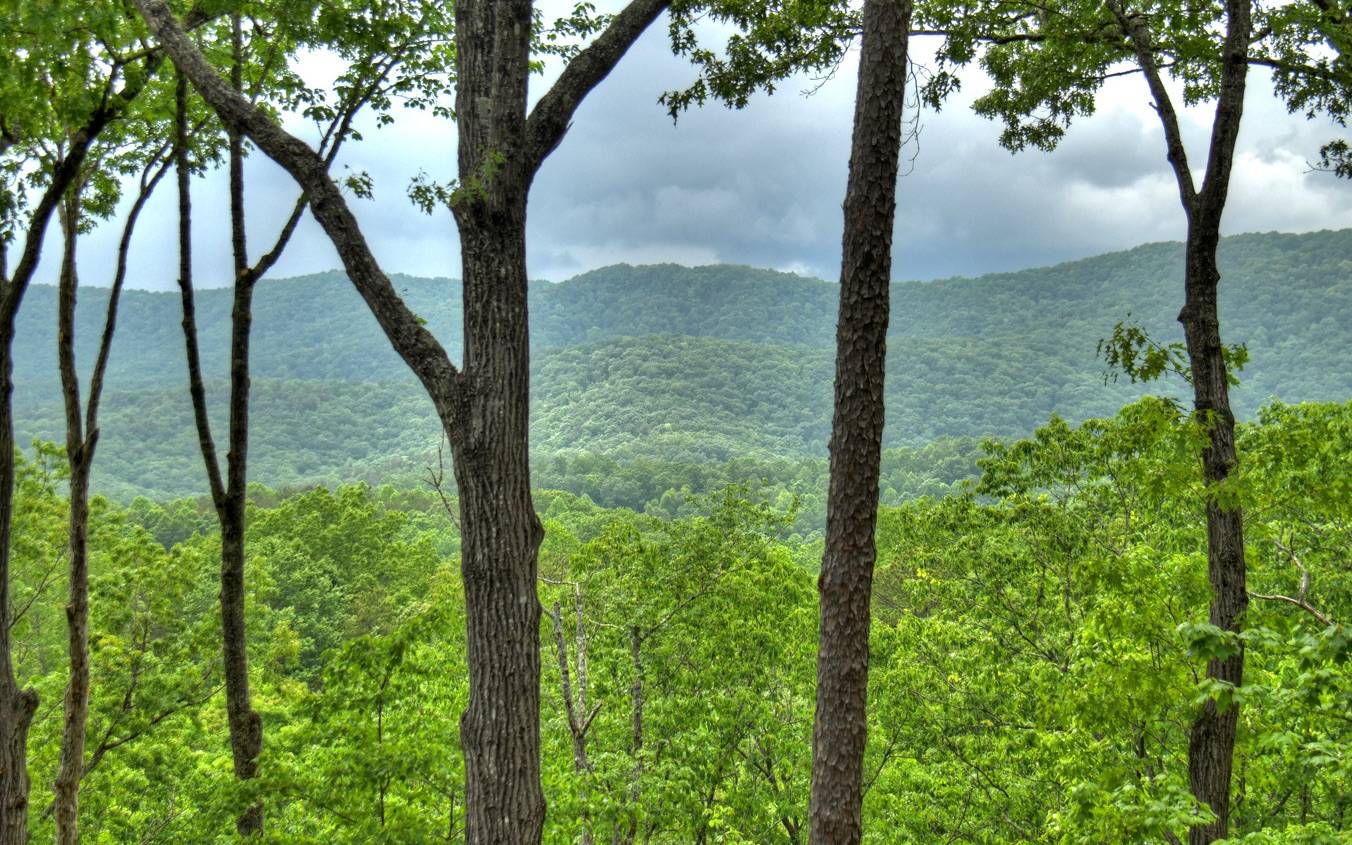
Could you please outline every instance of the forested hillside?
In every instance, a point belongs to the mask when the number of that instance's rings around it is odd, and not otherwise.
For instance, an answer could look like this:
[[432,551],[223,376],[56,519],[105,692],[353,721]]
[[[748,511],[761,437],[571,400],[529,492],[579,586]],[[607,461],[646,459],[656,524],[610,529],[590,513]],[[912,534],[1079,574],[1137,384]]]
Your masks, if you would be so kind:
[[[1154,843],[1192,818],[1183,773],[1197,659],[1226,644],[1209,637],[1192,446],[1199,432],[1169,405],[1148,399],[1080,428],[1053,421],[1032,438],[988,451],[979,493],[916,501],[881,511],[874,612],[868,796],[869,845],[945,842]],[[802,843],[782,830],[802,822],[806,806],[816,617],[812,575],[821,547],[793,534],[786,506],[751,502],[737,489],[711,496],[669,496],[674,507],[636,515],[556,492],[536,498],[547,531],[541,559],[544,772],[551,809],[545,843],[570,843],[592,829],[599,843],[640,816],[656,842]],[[259,491],[250,509],[254,683],[273,738],[265,751],[278,827],[315,831],[310,843],[433,842],[463,814],[464,769],[452,745],[466,691],[463,594],[454,575],[461,536],[432,491],[349,484],[279,497]],[[1351,686],[1346,668],[1352,585],[1343,558],[1352,511],[1352,404],[1277,407],[1241,431],[1249,481],[1240,489],[1255,534],[1253,590],[1301,596],[1339,627],[1278,599],[1254,601],[1239,755],[1249,789],[1238,824],[1254,844],[1339,845],[1347,839]],[[98,543],[97,688],[92,714],[102,748],[130,735],[137,741],[109,750],[89,777],[84,821],[92,841],[127,842],[149,824],[172,842],[215,842],[211,832],[229,825],[231,786],[212,637],[218,535],[206,506],[185,499],[162,507],[142,500],[129,509],[101,505],[91,530]],[[47,701],[61,697],[62,592],[42,589],[64,544],[60,454],[51,451],[21,466],[16,596],[32,605],[21,621],[22,665]],[[563,689],[597,707],[585,747],[595,770],[575,771]],[[49,707],[35,724],[35,794],[46,785],[60,713]],[[651,738],[638,801],[626,798],[634,776],[633,712]],[[910,472],[942,472],[946,455],[937,449],[912,456]],[[670,477],[640,463],[629,478],[657,484]],[[615,467],[594,461],[577,471],[608,480]],[[641,630],[641,676],[635,675],[630,629]]]
[[[0,845],[1312,845],[1352,845],[1352,194],[1346,120],[1352,107],[1352,18],[1345,2],[977,0],[455,0],[0,0]],[[1156,238],[1173,231],[1187,238],[1037,269],[930,281],[937,268],[1000,268]],[[769,93],[809,83],[822,101],[857,72],[847,147],[841,100],[809,115]],[[747,266],[616,265],[617,261],[702,258],[841,271],[831,282]],[[959,90],[976,122],[927,132]],[[629,112],[657,95],[679,138]],[[716,102],[760,117],[688,114]],[[392,275],[392,261],[459,280]],[[1307,232],[1221,237],[1226,227]],[[981,136],[1026,157],[981,154]],[[287,280],[281,268],[340,269]]]
[[[562,282],[533,284],[533,446],[537,456],[589,454],[624,463],[640,459],[682,465],[718,464],[735,457],[777,460],[824,457],[829,431],[836,286],[832,284],[754,268],[618,265]],[[1059,266],[977,278],[895,284],[887,386],[887,444],[914,448],[941,437],[1017,436],[1057,413],[1071,420],[1107,415],[1140,392],[1126,382],[1104,384],[1105,365],[1094,350],[1120,320],[1138,322],[1160,341],[1175,341],[1181,245],[1154,244]],[[325,275],[261,283],[255,307],[254,480],[273,486],[419,472],[435,454],[439,428],[429,405],[344,277]],[[1251,357],[1234,400],[1244,418],[1272,397],[1292,402],[1352,396],[1352,328],[1338,315],[1352,312],[1352,230],[1301,235],[1243,235],[1222,242],[1223,310],[1228,343],[1246,343]],[[186,495],[201,491],[202,478],[186,393],[177,294],[128,291],[112,356],[96,484],[117,497]],[[54,354],[54,289],[35,287],[22,314],[16,358],[16,399],[21,436],[55,439],[63,426]],[[398,290],[453,352],[459,349],[461,313],[454,281],[397,278]],[[217,381],[226,375],[229,299],[226,290],[198,293],[205,373]],[[80,361],[90,362],[106,293],[91,288],[81,298]]]

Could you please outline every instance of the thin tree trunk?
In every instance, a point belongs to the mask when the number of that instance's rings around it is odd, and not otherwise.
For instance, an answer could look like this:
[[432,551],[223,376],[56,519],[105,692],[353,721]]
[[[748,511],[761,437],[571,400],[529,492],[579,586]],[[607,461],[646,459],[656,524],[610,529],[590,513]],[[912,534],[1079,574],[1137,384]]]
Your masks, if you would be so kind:
[[92,143],[113,115],[102,109],[77,136],[65,159],[55,169],[52,180],[31,216],[24,251],[12,277],[6,280],[0,296],[0,845],[28,845],[27,818],[30,784],[27,768],[27,735],[38,705],[38,695],[30,688],[20,688],[14,671],[11,635],[10,557],[15,475],[15,449],[12,400],[13,346],[18,310],[38,264],[41,248],[51,218],[57,211],[69,186],[76,180]]
[[629,630],[631,669],[633,675],[631,684],[631,754],[633,761],[630,777],[629,801],[630,807],[628,827],[618,841],[624,845],[633,845],[638,831],[639,805],[642,793],[645,711],[644,666],[642,656],[643,631],[638,625],[632,625]]
[[525,232],[527,194],[536,170],[563,137],[578,106],[668,5],[669,0],[632,0],[566,68],[527,119],[526,102],[533,15],[530,0],[464,0],[456,5],[456,105],[460,187],[452,205],[461,240],[465,349],[463,373],[400,298],[374,258],[324,159],[244,99],[209,66],[162,0],[134,0],[166,51],[230,128],[245,134],[303,186],[315,217],[332,240],[350,278],[395,348],[426,389],[450,440],[460,499],[470,696],[460,727],[466,767],[466,835],[469,845],[539,843],[545,811],[539,760],[539,600],[536,592],[537,556],[542,530],[531,500],[528,462],[529,360]]
[[[254,275],[248,266],[244,228],[242,137],[234,131],[229,132],[229,174],[232,247],[235,281],[232,311],[228,448],[224,479],[210,428],[198,346],[193,289],[189,144],[187,113],[188,81],[180,73],[176,91],[177,108],[175,153],[178,167],[180,238],[180,287],[190,392],[200,447],[221,532],[220,600],[222,624],[222,649],[227,717],[234,773],[241,782],[255,778],[262,741],[261,717],[252,709],[249,685],[244,580],[245,559],[250,331]],[[257,836],[263,833],[263,805],[255,801],[236,818],[236,829],[241,836]],[[240,63],[239,18],[233,21],[232,45],[236,60],[233,81],[238,91]]]
[[69,466],[69,583],[67,616],[69,675],[64,699],[60,767],[54,784],[56,839],[58,845],[78,844],[78,789],[83,772],[90,690],[88,633],[88,516],[89,475],[96,438],[93,430],[86,441],[82,419],[81,396],[75,358],[74,337],[77,288],[76,243],[80,212],[77,186],[63,205],[62,224],[64,249],[59,281],[58,326],[58,354],[66,421],[66,449]]
[[[1153,97],[1165,136],[1167,159],[1175,176],[1187,222],[1184,305],[1178,317],[1183,326],[1192,377],[1195,413],[1208,429],[1208,443],[1201,456],[1206,484],[1208,569],[1212,592],[1209,621],[1225,631],[1239,633],[1248,604],[1242,510],[1237,506],[1222,506],[1214,490],[1238,468],[1234,418],[1229,401],[1228,373],[1219,329],[1217,248],[1243,110],[1252,26],[1252,0],[1226,0],[1226,33],[1221,55],[1220,82],[1202,188],[1196,189],[1176,112],[1155,58],[1146,19],[1128,14],[1120,0],[1108,5],[1130,40]],[[1212,822],[1193,826],[1189,831],[1189,845],[1206,845],[1226,837],[1229,826],[1230,788],[1239,709],[1233,702],[1223,711],[1209,699],[1193,722],[1189,736],[1189,778],[1192,795],[1216,815]],[[1242,641],[1235,655],[1208,661],[1207,678],[1236,686],[1242,684],[1244,656]]]
[[38,698],[35,690],[19,688],[14,672],[9,633],[9,593],[8,564],[11,523],[15,453],[11,412],[12,337],[0,338],[0,378],[4,395],[0,402],[0,665],[0,803],[0,843],[7,845],[27,845],[27,812],[29,789],[26,749],[27,734],[38,705]]
[[[27,816],[30,783],[27,771],[26,741],[39,698],[34,690],[20,688],[14,671],[10,628],[10,547],[14,496],[15,462],[12,397],[13,345],[17,313],[38,265],[47,229],[69,187],[77,180],[89,152],[103,130],[135,100],[155,74],[164,58],[158,50],[145,56],[143,72],[105,100],[70,137],[66,156],[55,165],[48,185],[29,218],[24,247],[13,274],[0,284],[0,845],[28,845]],[[191,30],[209,19],[196,10],[186,17],[184,25]],[[105,325],[105,341],[111,341],[112,322]],[[90,417],[96,406],[96,399],[91,398]],[[110,295],[110,313],[116,297]],[[0,266],[0,273],[7,272],[8,267]],[[0,258],[8,257],[0,248]]]
[[[578,668],[576,690],[570,668],[560,603],[556,601],[549,613],[553,625],[556,655],[560,673],[560,684],[566,717],[572,741],[574,771],[582,780],[582,798],[584,805],[589,802],[590,789],[587,777],[593,768],[588,756],[586,738],[591,721],[586,711],[586,642],[580,589],[574,584],[577,628],[576,641]],[[581,845],[592,845],[594,837],[590,812],[584,808],[580,820],[582,826]]]
[[[1208,444],[1201,455],[1207,487],[1222,484],[1238,468],[1234,417],[1229,404],[1227,370],[1220,337],[1217,304],[1218,271],[1216,265],[1217,227],[1199,233],[1190,223],[1187,247],[1186,303],[1178,319],[1183,323],[1192,372],[1195,411],[1208,426]],[[1189,833],[1190,845],[1206,845],[1226,837],[1229,828],[1230,788],[1239,709],[1233,702],[1223,711],[1209,698],[1192,725],[1189,737],[1189,781],[1194,796],[1211,808],[1216,817],[1212,823],[1194,826]],[[1210,493],[1206,502],[1209,576],[1212,592],[1209,622],[1224,631],[1240,632],[1248,603],[1242,510],[1236,505],[1225,507]],[[1242,641],[1234,655],[1208,661],[1207,678],[1237,687],[1243,683],[1244,654]]]
[[[1212,625],[1236,634],[1242,630],[1249,601],[1242,508],[1221,501],[1213,491],[1238,469],[1234,419],[1229,400],[1229,380],[1221,337],[1218,304],[1219,273],[1217,259],[1221,223],[1243,111],[1252,20],[1252,0],[1227,0],[1227,33],[1223,52],[1221,83],[1202,190],[1188,207],[1185,279],[1185,303],[1178,317],[1184,329],[1192,375],[1195,412],[1208,427],[1208,443],[1201,456],[1207,489],[1208,570],[1212,593],[1209,617]],[[1193,827],[1189,832],[1190,845],[1206,845],[1227,837],[1229,829],[1230,791],[1239,709],[1234,701],[1222,712],[1214,700],[1207,700],[1192,726],[1189,738],[1189,780],[1193,796],[1211,808],[1216,818],[1212,823]],[[1208,661],[1207,678],[1237,687],[1243,684],[1244,652],[1242,640],[1233,655]]]
[[816,707],[814,725],[810,841],[816,845],[852,845],[862,838],[863,757],[866,746],[870,611],[884,413],[883,395],[894,217],[906,84],[907,37],[911,8],[910,0],[866,0],[849,178],[844,206],[843,255],[837,335],[837,357],[825,548],[819,581],[820,617]]
[[[12,308],[6,308],[0,327],[0,845],[28,845],[27,820],[30,783],[27,768],[27,734],[38,705],[38,696],[32,688],[20,688],[14,670],[10,632],[10,577],[9,568],[15,473],[15,448],[12,409],[12,354],[17,300]],[[8,305],[15,281],[10,281],[5,292]]]
[[[236,777],[245,781],[255,778],[262,741],[261,718],[252,708],[250,695],[245,612],[245,556],[248,429],[250,388],[249,355],[252,317],[251,309],[255,278],[250,272],[246,247],[243,169],[243,139],[236,129],[227,129],[229,148],[229,184],[234,286],[231,323],[231,346],[228,445],[224,501],[217,505],[222,530],[221,601],[224,677],[233,762]],[[242,91],[242,40],[240,16],[236,13],[232,19],[232,85],[237,92]],[[260,800],[248,807],[237,820],[237,831],[243,836],[263,835],[263,806]]]

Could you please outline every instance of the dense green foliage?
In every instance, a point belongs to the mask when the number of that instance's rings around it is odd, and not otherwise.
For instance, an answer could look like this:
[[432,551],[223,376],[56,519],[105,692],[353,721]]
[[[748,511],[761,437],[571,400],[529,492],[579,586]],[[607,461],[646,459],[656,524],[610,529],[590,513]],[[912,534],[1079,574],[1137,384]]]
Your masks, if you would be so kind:
[[[866,826],[870,843],[1151,842],[1182,831],[1196,812],[1186,789],[1186,723],[1202,697],[1245,701],[1238,751],[1235,843],[1345,843],[1352,761],[1348,548],[1352,546],[1352,405],[1273,405],[1241,430],[1244,472],[1225,493],[1245,505],[1251,527],[1252,590],[1304,600],[1309,610],[1278,599],[1255,599],[1244,636],[1250,662],[1243,688],[1199,684],[1204,659],[1236,644],[1207,623],[1204,546],[1197,506],[1196,426],[1170,402],[1151,398],[1076,428],[1055,418],[1028,441],[987,445],[977,489],[883,509],[875,609]],[[738,486],[713,496],[661,496],[665,513],[607,509],[566,493],[542,493],[537,503],[548,532],[541,556],[544,775],[550,810],[545,842],[606,841],[633,828],[645,842],[803,842],[816,626],[811,572],[819,548],[795,533],[792,510]],[[268,840],[281,843],[459,842],[463,780],[456,722],[466,694],[456,531],[433,492],[352,485],[279,497],[259,488],[252,506],[249,581],[255,695],[269,731],[260,781],[272,809]],[[82,794],[82,826],[90,842],[224,842],[240,787],[231,775],[217,673],[213,519],[194,502],[135,503],[128,511],[99,499],[94,520],[94,760]],[[49,449],[22,465],[16,554],[20,673],[53,697],[64,682],[61,642],[62,464]],[[59,713],[45,710],[34,729],[34,795],[46,795]],[[583,750],[578,757],[559,666],[566,667]],[[47,835],[41,801],[33,808],[37,837]],[[942,462],[937,446],[910,468]]]
[[[829,436],[835,285],[751,268],[609,267],[560,284],[538,283],[531,294],[535,341],[533,445],[541,461],[587,453],[623,464],[705,465],[743,458],[771,461],[821,458]],[[1140,392],[1129,384],[1106,383],[1093,351],[1121,320],[1139,324],[1161,342],[1175,339],[1181,245],[1159,244],[1055,267],[985,277],[895,285],[889,363],[887,445],[920,446],[940,437],[1019,436],[1054,412],[1074,421],[1108,414]],[[345,279],[330,275],[260,284],[256,303],[252,478],[272,486],[417,473],[434,458],[439,434],[434,414]],[[1223,315],[1227,343],[1247,343],[1251,361],[1234,396],[1245,417],[1274,396],[1291,402],[1352,396],[1352,336],[1338,315],[1352,311],[1352,231],[1303,235],[1246,235],[1223,241]],[[116,498],[185,496],[203,489],[185,390],[176,296],[128,291],[112,361],[96,484]],[[55,437],[62,423],[54,386],[52,290],[38,287],[22,315],[16,375],[20,436]],[[458,348],[460,315],[454,282],[400,278],[397,287],[453,350]],[[229,299],[226,291],[206,291],[198,303],[207,376],[224,378]],[[90,342],[102,298],[95,289],[82,296],[80,341]],[[640,505],[652,496],[602,496],[606,504]],[[592,491],[555,473],[550,486]]]

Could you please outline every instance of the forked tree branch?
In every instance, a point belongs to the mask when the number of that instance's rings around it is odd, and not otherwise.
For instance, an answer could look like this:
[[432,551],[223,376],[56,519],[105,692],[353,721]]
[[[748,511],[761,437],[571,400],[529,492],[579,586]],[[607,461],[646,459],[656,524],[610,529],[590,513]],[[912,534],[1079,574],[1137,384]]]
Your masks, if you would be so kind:
[[330,175],[324,159],[301,140],[286,132],[222,78],[188,37],[163,0],[136,0],[136,6],[169,56],[228,127],[246,136],[297,181],[308,197],[312,213],[329,236],[339,254],[348,275],[397,352],[426,388],[445,424],[458,424],[462,393],[462,378],[441,344],[404,303],[375,258],[351,210]]
[[670,0],[631,0],[598,37],[569,62],[557,81],[533,108],[526,121],[528,172],[533,174],[564,137],[576,110],[591,90],[605,78],[639,37],[670,4]]

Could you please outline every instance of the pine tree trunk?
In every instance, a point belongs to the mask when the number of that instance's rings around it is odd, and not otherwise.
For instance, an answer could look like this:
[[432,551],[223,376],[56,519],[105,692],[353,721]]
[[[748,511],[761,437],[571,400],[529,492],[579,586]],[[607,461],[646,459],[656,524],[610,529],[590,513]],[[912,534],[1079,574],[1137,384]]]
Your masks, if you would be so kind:
[[853,845],[862,839],[862,771],[867,729],[866,701],[868,677],[870,610],[884,412],[883,396],[894,218],[905,92],[910,0],[866,0],[863,15],[863,35],[848,186],[844,205],[845,221],[837,335],[837,357],[825,548],[819,581],[820,617],[816,707],[814,726],[810,841],[816,845]]
[[[1219,212],[1211,223],[1190,219],[1185,274],[1186,300],[1178,319],[1183,325],[1191,366],[1196,414],[1208,427],[1208,443],[1202,454],[1204,477],[1209,487],[1223,483],[1238,467],[1234,419],[1228,397],[1228,375],[1220,337],[1217,299],[1219,274],[1215,257],[1219,238]],[[1217,818],[1212,823],[1193,827],[1189,834],[1190,845],[1206,845],[1227,836],[1233,756],[1239,709],[1233,704],[1222,711],[1209,699],[1193,723],[1189,739],[1189,776],[1192,795],[1209,806]],[[1208,569],[1212,592],[1210,623],[1226,631],[1240,632],[1248,602],[1242,510],[1237,506],[1223,508],[1213,495],[1207,498]],[[1242,642],[1240,650],[1227,658],[1209,660],[1206,677],[1238,687],[1242,684],[1244,657]]]

